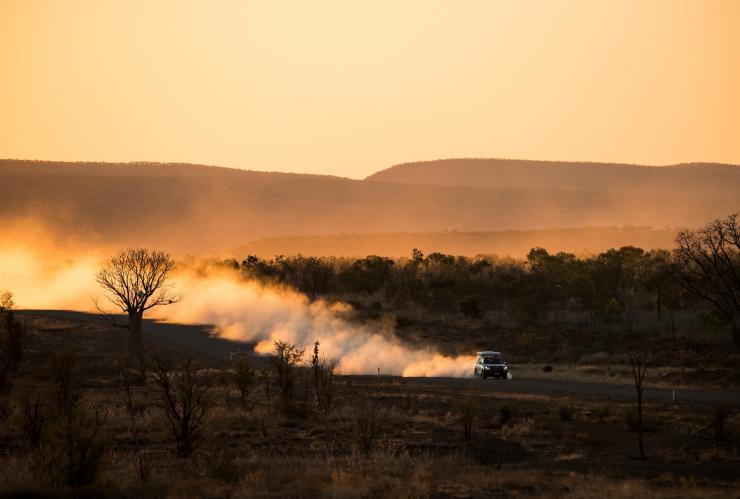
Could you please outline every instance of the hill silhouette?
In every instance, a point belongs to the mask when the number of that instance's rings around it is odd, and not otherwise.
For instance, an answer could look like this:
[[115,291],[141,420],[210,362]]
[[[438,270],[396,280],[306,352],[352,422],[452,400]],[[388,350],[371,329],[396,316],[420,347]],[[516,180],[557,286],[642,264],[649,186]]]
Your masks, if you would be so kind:
[[506,159],[447,159],[399,164],[371,175],[365,180],[374,181],[455,186],[481,186],[515,188],[572,190],[708,197],[728,195],[737,198],[740,194],[740,166],[706,163],[691,163],[657,167],[623,164],[516,160]]
[[655,228],[693,226],[738,210],[740,203],[733,167],[709,166],[688,167],[688,171],[704,172],[708,177],[723,175],[726,180],[712,192],[703,188],[694,192],[685,182],[702,185],[694,176],[684,181],[686,168],[667,169],[667,184],[682,186],[672,190],[663,188],[607,191],[597,184],[593,189],[547,188],[535,181],[533,186],[443,185],[381,181],[383,171],[369,181],[314,175],[258,172],[198,165],[146,163],[122,164],[0,160],[0,222],[6,225],[13,223],[37,223],[64,237],[84,241],[102,241],[116,245],[150,245],[178,253],[224,250],[261,238],[359,233],[439,232],[454,230],[463,232],[546,229],[568,227],[650,226]]

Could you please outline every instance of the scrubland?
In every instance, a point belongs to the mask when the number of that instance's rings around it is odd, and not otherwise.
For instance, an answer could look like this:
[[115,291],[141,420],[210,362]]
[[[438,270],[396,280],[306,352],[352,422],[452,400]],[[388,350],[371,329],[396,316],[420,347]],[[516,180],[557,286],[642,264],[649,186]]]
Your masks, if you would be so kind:
[[[286,397],[279,372],[264,359],[245,358],[243,363],[216,362],[193,351],[171,351],[150,340],[146,363],[127,361],[120,355],[126,344],[125,331],[103,325],[28,316],[24,360],[7,377],[2,396],[0,435],[0,494],[33,496],[206,497],[641,497],[736,497],[739,477],[740,419],[736,408],[683,402],[645,402],[646,460],[638,459],[633,400],[551,394],[504,393],[495,388],[504,381],[472,382],[463,389],[435,379],[422,384],[396,377],[334,376],[319,408],[311,370],[308,351],[292,373],[292,388]],[[165,358],[175,363],[168,373],[177,406],[185,397],[202,395],[203,418],[188,453],[178,443],[157,376]],[[183,375],[182,367],[189,367],[190,378]],[[193,364],[180,362],[191,355]],[[239,387],[247,387],[244,399]]]

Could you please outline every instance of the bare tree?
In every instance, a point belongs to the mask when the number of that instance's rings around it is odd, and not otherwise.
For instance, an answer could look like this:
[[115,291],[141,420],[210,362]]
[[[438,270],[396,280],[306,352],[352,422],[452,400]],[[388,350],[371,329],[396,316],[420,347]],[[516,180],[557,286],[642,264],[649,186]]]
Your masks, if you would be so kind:
[[129,353],[133,356],[140,356],[142,351],[142,324],[144,312],[156,306],[172,304],[181,298],[172,293],[172,286],[168,281],[169,276],[175,266],[174,262],[167,253],[145,249],[136,249],[130,248],[111,258],[97,273],[96,280],[104,289],[109,300],[123,312],[128,315],[129,345]]
[[107,450],[110,442],[105,434],[105,424],[108,413],[91,403],[88,407],[82,406],[72,414],[64,415],[52,431],[47,432],[49,437],[36,452],[36,460],[39,471],[56,486],[76,488],[91,485],[100,473],[106,461]]
[[278,385],[281,391],[283,406],[283,410],[288,414],[291,410],[292,400],[295,382],[295,370],[302,360],[305,351],[292,344],[277,340],[274,344],[274,352],[270,360],[277,379]]
[[151,470],[147,462],[144,457],[142,450],[141,440],[137,423],[137,417],[145,412],[145,406],[137,401],[134,391],[132,380],[133,377],[126,365],[120,365],[119,369],[121,376],[122,399],[129,419],[129,431],[134,443],[134,450],[132,455],[139,478],[143,481],[148,481]]
[[51,356],[50,371],[49,375],[51,380],[53,399],[55,407],[60,413],[66,417],[71,417],[81,397],[80,390],[80,373],[78,367],[77,358],[74,353],[64,353]]
[[39,448],[46,424],[49,420],[48,412],[40,398],[35,395],[25,400],[22,408],[21,421],[21,428],[31,444],[35,448]]
[[10,363],[10,370],[14,371],[18,371],[18,364],[22,361],[23,355],[23,344],[25,333],[25,327],[15,317],[15,305],[12,293],[5,291],[0,294],[0,314],[2,314],[2,320],[0,325],[5,329],[4,343],[7,351],[6,355],[7,359]]
[[737,214],[733,214],[724,219],[716,219],[700,229],[681,231],[676,238],[677,247],[674,251],[675,265],[674,277],[687,290],[710,303],[721,316],[729,323],[731,336],[735,347],[740,349],[740,231],[737,220]]
[[380,436],[382,423],[381,420],[381,414],[375,405],[369,401],[365,401],[365,403],[358,405],[355,410],[354,419],[355,439],[360,448],[366,456],[369,455],[375,446],[377,440]]
[[313,386],[317,404],[317,408],[319,412],[329,412],[332,406],[334,395],[334,376],[339,363],[336,359],[321,356],[319,350],[319,341],[317,340],[314,345],[313,354],[311,358],[311,365],[313,381]]
[[643,413],[642,408],[645,374],[646,374],[649,354],[647,350],[643,348],[634,348],[628,352],[632,370],[634,384],[636,391],[637,413],[637,422],[638,442],[640,459],[645,460],[646,456],[643,439]]
[[204,420],[212,405],[212,399],[210,395],[211,384],[207,382],[203,373],[198,370],[193,360],[189,358],[181,359],[178,363],[165,356],[158,356],[153,359],[153,378],[160,391],[160,406],[164,411],[177,447],[178,454],[183,457],[188,457],[194,451],[196,442],[200,438]]
[[241,406],[244,410],[247,406],[248,398],[250,394],[254,389],[257,383],[257,378],[255,370],[250,364],[248,355],[244,352],[238,352],[233,358],[232,362],[233,370],[233,381],[240,394]]

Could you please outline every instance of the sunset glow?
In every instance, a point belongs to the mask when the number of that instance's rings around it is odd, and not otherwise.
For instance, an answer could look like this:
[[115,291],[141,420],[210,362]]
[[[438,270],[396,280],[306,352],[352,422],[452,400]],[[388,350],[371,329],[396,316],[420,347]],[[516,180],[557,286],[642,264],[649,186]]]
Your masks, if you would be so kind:
[[740,2],[726,1],[510,2],[498,1],[315,2],[65,1],[0,0],[0,157],[81,161],[181,161],[252,169],[320,173],[359,178],[398,162],[449,157],[500,157],[665,164],[689,161],[740,163],[740,30]]

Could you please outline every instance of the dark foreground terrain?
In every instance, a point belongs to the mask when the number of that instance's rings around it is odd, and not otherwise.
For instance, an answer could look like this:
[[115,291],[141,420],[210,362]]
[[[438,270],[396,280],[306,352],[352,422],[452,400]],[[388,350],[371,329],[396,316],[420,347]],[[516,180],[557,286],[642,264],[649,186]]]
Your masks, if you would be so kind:
[[[25,356],[2,397],[0,433],[0,495],[162,497],[595,497],[737,497],[740,478],[740,422],[737,392],[708,391],[672,401],[661,391],[647,392],[645,411],[645,460],[638,459],[634,402],[627,391],[579,389],[577,383],[429,379],[425,380],[370,376],[334,377],[329,401],[318,408],[308,369],[295,371],[292,396],[283,398],[278,376],[264,359],[249,359],[255,370],[248,395],[241,399],[233,365],[220,354],[239,346],[208,338],[206,328],[163,325],[148,328],[149,362],[143,366],[124,361],[125,332],[82,316],[59,316],[46,312],[26,314],[27,338]],[[161,384],[156,384],[157,359],[193,356],[198,366],[190,392],[202,395],[206,411],[188,457],[176,443],[173,421],[167,419]],[[169,373],[176,401],[187,392],[179,390],[183,364],[176,362]],[[172,340],[180,332],[184,341]]]

